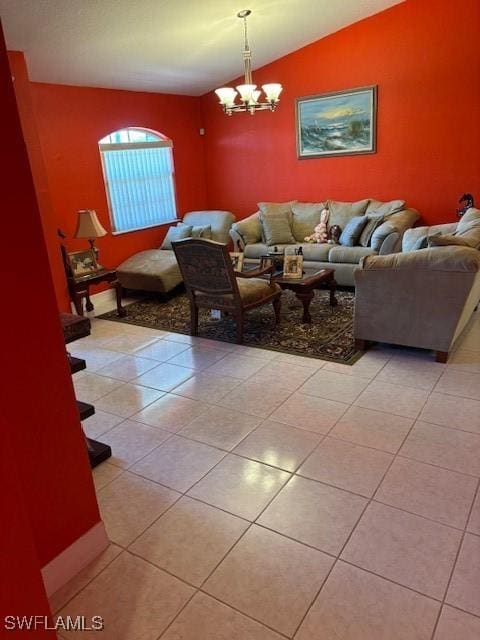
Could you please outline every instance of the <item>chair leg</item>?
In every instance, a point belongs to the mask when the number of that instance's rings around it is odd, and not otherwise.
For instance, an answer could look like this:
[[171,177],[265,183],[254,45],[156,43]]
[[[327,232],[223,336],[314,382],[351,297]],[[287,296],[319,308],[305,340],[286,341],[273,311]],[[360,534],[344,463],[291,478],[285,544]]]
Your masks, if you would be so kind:
[[191,302],[190,305],[191,319],[190,333],[193,337],[198,335],[198,309],[195,303]]
[[442,363],[446,363],[448,359],[448,355],[449,355],[448,351],[436,351],[435,354],[436,358],[436,362]]
[[280,322],[281,302],[280,296],[273,300],[273,305],[275,316],[275,324],[277,324]]
[[355,339],[355,348],[360,351],[365,351],[367,350],[369,346],[369,342],[368,340],[360,339]]
[[236,315],[236,340],[237,344],[242,344],[243,342],[244,321],[244,317],[243,313],[240,313]]

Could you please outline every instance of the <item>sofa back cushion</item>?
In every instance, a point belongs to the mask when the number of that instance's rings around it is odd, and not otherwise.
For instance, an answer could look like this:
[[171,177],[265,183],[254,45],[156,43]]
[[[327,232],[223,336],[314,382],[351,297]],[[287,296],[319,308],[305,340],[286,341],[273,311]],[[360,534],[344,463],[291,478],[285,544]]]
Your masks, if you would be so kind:
[[202,211],[194,211],[186,213],[183,218],[183,223],[194,226],[211,226],[211,239],[226,244],[229,242],[229,232],[233,222],[235,221],[235,216],[230,211],[214,210],[206,210]]
[[385,217],[391,215],[400,211],[404,209],[405,205],[405,200],[394,200],[387,202],[382,202],[375,199],[370,199],[366,211],[367,214],[372,213],[377,213],[381,214]]
[[470,207],[461,218],[457,225],[456,232],[464,230],[467,226],[474,222],[480,222],[480,209]]
[[353,216],[347,223],[340,236],[339,243],[344,246],[348,246],[352,247],[358,244],[361,235],[363,230],[366,225],[368,220],[368,216]]
[[343,230],[350,219],[355,216],[360,216],[365,214],[369,202],[368,198],[367,199],[352,203],[329,200],[328,203],[329,215],[328,226],[338,225]]
[[428,247],[451,246],[470,246],[468,242],[464,239],[462,237],[448,234],[436,234],[427,237],[427,241]]
[[260,219],[262,226],[262,230],[266,245],[271,246],[281,244],[294,244],[296,241],[292,233],[291,224],[291,212],[277,213],[270,213],[267,215],[262,212],[260,215]]
[[291,220],[292,214],[292,205],[298,201],[294,200],[290,201],[281,203],[267,202],[259,202],[257,205],[260,211],[264,215],[287,214]]
[[316,226],[320,223],[320,215],[325,206],[325,202],[313,203],[305,203],[295,202],[291,207],[293,215],[292,220],[292,229],[293,235],[298,242],[303,242],[305,237],[312,235]]

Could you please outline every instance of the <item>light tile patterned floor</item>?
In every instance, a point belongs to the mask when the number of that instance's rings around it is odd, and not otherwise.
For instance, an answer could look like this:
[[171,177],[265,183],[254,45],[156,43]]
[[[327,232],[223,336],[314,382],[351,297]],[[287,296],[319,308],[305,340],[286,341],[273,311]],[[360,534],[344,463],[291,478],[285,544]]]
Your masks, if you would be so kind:
[[[64,615],[102,615],[106,621],[102,638],[120,640],[277,640],[284,638],[304,640],[479,640],[480,628],[480,316],[477,311],[448,364],[437,364],[429,352],[376,346],[352,367],[93,319],[91,336],[70,346],[73,354],[87,358],[88,370],[75,377],[78,398],[94,402],[98,413],[84,425],[88,434],[112,445],[114,456],[93,472],[101,511],[113,545],[51,599],[53,608]],[[96,633],[83,632],[81,638],[97,637]],[[80,635],[63,632],[66,639]]]

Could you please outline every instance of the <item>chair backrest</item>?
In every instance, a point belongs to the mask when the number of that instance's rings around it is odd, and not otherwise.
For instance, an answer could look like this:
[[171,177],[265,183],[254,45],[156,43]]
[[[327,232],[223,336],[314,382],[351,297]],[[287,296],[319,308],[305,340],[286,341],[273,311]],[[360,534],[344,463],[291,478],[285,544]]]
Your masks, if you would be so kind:
[[215,241],[196,238],[187,238],[171,243],[188,292],[196,290],[213,295],[233,294],[236,298],[239,294],[238,288],[229,251],[226,245]]
[[231,226],[235,220],[233,213],[227,211],[211,210],[207,210],[203,211],[193,211],[185,214],[182,221],[186,224],[197,226],[210,225],[212,234],[212,240],[226,244],[229,242],[229,233]]

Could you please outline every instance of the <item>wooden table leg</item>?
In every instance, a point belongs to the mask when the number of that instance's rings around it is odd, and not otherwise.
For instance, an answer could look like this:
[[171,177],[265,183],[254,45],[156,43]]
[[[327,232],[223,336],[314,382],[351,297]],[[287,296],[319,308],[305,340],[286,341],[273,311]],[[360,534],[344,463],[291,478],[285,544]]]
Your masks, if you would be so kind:
[[119,317],[125,317],[127,313],[126,314],[126,310],[122,307],[122,287],[121,283],[117,280],[113,282],[112,281],[112,285],[115,289],[116,296],[117,312],[117,313]]
[[329,289],[330,293],[330,306],[335,306],[339,303],[338,302],[335,296],[337,283],[336,282],[334,278],[332,277],[328,284]]
[[301,292],[296,292],[297,299],[301,301],[303,306],[303,312],[302,323],[311,323],[311,316],[309,311],[310,303],[314,296],[314,290],[308,290]]
[[76,314],[80,316],[83,316],[83,307],[82,296],[80,295],[76,292],[71,292],[71,295],[72,301],[74,305]]
[[94,310],[94,306],[90,299],[89,292],[88,288],[87,287],[85,298],[86,296],[86,311],[89,312],[93,311]]

